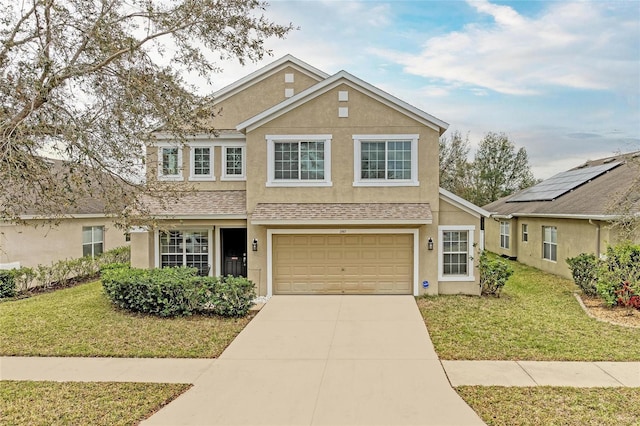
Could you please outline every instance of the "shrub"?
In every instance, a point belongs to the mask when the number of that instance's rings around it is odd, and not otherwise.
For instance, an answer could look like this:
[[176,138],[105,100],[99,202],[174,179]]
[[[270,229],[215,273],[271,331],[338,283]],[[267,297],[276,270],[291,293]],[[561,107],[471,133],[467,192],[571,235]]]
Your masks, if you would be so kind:
[[627,281],[621,284],[619,289],[615,291],[616,299],[616,304],[627,308],[631,308],[640,309],[640,295],[635,294],[634,288],[633,290]]
[[16,286],[17,292],[22,292],[27,290],[35,285],[35,281],[37,276],[36,272],[33,268],[25,267],[21,267],[21,268],[14,270],[14,279]]
[[489,257],[486,251],[482,251],[479,261],[480,280],[481,292],[484,295],[492,295],[499,297],[500,293],[507,281],[513,273],[513,270],[507,262],[495,257]]
[[229,275],[220,279],[213,291],[211,302],[213,312],[218,315],[229,317],[238,317],[245,316],[251,307],[256,296],[253,282],[243,277],[234,277]]
[[14,270],[0,270],[0,298],[4,298],[13,297],[16,295],[16,285],[14,279]]
[[170,268],[146,270],[133,268],[120,264],[109,264],[101,271],[104,290],[111,302],[122,309],[164,317],[191,315],[197,312],[236,317],[246,315],[255,297],[254,286],[252,282],[244,278],[226,277],[222,278],[197,276],[197,268]]
[[606,253],[606,258],[600,262],[600,266],[598,269],[598,275],[597,288],[600,295],[608,305],[613,306],[617,304],[617,297],[616,292],[622,287],[625,281],[636,294],[640,294],[640,245],[634,245],[627,242],[612,247],[608,247]]
[[575,257],[566,259],[566,261],[572,273],[574,282],[580,287],[583,293],[588,296],[597,296],[598,294],[597,284],[598,260],[594,254],[582,253]]
[[107,295],[116,306],[136,312],[145,313],[163,317],[190,315],[200,307],[200,293],[197,289],[198,277],[196,276],[197,268],[170,268],[146,270],[131,268],[114,268],[105,270],[102,274],[103,286]]

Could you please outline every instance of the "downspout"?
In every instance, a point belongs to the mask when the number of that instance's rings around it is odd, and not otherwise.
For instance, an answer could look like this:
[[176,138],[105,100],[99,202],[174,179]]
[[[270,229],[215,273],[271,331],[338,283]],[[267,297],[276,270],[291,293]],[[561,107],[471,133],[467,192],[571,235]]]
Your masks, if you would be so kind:
[[596,224],[594,223],[592,219],[589,219],[589,223],[594,226],[596,226],[596,251],[595,249],[596,258],[600,258],[600,248],[601,232],[601,228],[600,223]]

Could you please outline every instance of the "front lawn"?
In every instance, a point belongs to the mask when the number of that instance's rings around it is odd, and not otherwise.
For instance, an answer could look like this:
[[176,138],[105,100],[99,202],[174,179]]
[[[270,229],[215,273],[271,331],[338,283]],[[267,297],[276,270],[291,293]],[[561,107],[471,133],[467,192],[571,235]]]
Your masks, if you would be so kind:
[[250,320],[249,316],[239,319],[208,316],[197,316],[178,318],[160,318],[129,313],[115,309],[104,294],[100,282],[94,282],[21,300],[8,300],[0,303],[0,356],[74,356],[203,358],[218,357]]
[[573,293],[578,287],[570,280],[552,275],[516,262],[510,262],[515,272],[506,285],[500,298],[489,297],[443,296],[418,298],[417,302],[425,321],[437,352],[441,359],[456,360],[537,360],[608,361],[640,361],[640,329],[617,326],[597,321],[587,316],[574,298]]
[[0,386],[0,423],[10,425],[133,425],[148,417],[170,402],[191,386],[186,384],[115,383],[37,382],[1,381]]
[[524,426],[552,425],[575,426],[592,425],[605,426],[636,425],[640,424],[640,388],[577,388],[555,387],[493,387],[463,386],[455,389],[461,396],[480,416],[487,425]]

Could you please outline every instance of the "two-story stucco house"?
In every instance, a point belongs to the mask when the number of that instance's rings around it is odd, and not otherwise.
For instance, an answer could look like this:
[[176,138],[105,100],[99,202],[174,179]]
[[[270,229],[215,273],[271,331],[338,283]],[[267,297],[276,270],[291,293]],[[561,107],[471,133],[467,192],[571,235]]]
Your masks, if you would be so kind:
[[258,295],[287,294],[400,294],[479,293],[476,263],[485,211],[439,187],[438,140],[448,127],[447,123],[343,71],[331,76],[291,56],[286,56],[214,93],[215,134],[196,134],[181,145],[171,135],[158,132],[148,150],[149,169],[147,178],[191,183],[198,189],[164,205],[150,200],[148,206],[160,225],[157,229],[141,228],[132,234],[132,266],[148,268],[182,265],[197,266],[204,275],[244,275],[256,283]]

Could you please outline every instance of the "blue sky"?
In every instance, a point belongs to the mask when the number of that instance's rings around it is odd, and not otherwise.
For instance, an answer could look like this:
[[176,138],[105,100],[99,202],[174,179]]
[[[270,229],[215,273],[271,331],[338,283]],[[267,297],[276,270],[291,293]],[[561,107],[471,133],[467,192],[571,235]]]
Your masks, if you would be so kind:
[[449,132],[456,130],[469,135],[473,151],[485,133],[491,131],[507,133],[517,147],[525,146],[536,178],[545,178],[591,159],[640,149],[640,1],[394,1],[304,1],[272,0],[265,15],[280,23],[291,22],[300,28],[283,40],[268,40],[266,45],[275,55],[259,63],[241,67],[233,62],[220,63],[225,72],[213,78],[215,90],[288,53],[330,74],[343,69],[449,123]]

